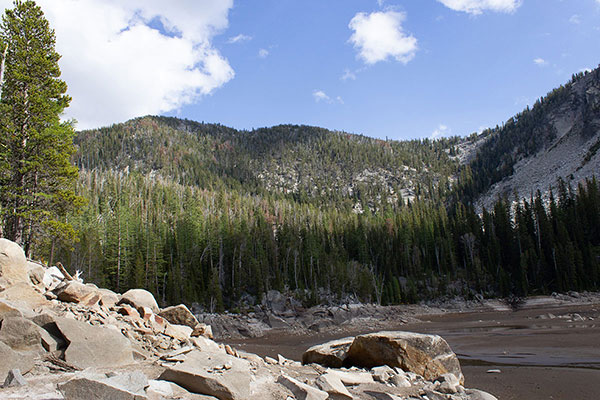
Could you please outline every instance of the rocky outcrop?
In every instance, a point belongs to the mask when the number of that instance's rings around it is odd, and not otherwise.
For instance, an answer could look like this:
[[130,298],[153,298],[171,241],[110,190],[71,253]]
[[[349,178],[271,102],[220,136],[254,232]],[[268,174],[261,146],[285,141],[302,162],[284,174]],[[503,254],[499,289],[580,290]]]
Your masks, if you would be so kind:
[[350,365],[370,368],[383,365],[401,368],[405,371],[413,372],[420,375],[429,380],[434,380],[446,373],[454,374],[462,383],[464,380],[458,359],[444,339],[436,335],[429,335],[407,332],[381,332],[357,336],[352,343],[344,363]]
[[[29,280],[8,284],[0,295],[0,381],[6,377],[7,386],[0,388],[0,398],[13,398],[86,400],[100,398],[131,400],[153,399],[226,399],[231,400],[257,398],[268,400],[292,399],[343,400],[374,398],[396,399],[400,398],[469,400],[494,398],[480,391],[465,391],[461,384],[460,366],[454,364],[453,353],[440,337],[399,332],[386,332],[343,339],[311,348],[303,358],[305,365],[278,355],[277,359],[242,352],[211,340],[211,327],[197,320],[184,305],[159,310],[152,294],[143,290],[130,290],[122,296],[73,279],[66,271],[40,271],[37,264],[30,267]],[[285,323],[291,322],[289,302],[273,291],[264,298]],[[341,321],[349,315],[359,315],[349,306],[345,311],[312,311],[307,329],[323,317]],[[316,364],[332,366],[327,369]]]

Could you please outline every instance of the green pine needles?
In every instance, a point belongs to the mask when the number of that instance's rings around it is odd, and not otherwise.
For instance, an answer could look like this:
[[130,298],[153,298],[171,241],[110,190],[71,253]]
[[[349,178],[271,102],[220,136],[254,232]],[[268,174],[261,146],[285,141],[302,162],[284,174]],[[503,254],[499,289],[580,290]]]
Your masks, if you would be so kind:
[[4,50],[0,108],[0,221],[2,236],[14,241],[23,246],[27,254],[31,255],[34,244],[52,247],[56,240],[67,243],[75,238],[76,234],[66,218],[67,214],[80,206],[83,200],[74,194],[73,187],[79,173],[70,160],[75,150],[73,145],[74,131],[71,122],[60,122],[60,116],[72,99],[66,94],[67,86],[60,78],[59,55],[55,50],[55,35],[39,6],[33,1],[15,0],[13,9],[7,9],[0,24],[0,49]]

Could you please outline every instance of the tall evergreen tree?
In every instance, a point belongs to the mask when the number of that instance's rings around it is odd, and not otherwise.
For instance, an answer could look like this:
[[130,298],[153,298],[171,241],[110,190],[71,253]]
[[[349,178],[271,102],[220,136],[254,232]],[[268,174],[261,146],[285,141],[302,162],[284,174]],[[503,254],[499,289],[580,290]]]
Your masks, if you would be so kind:
[[72,124],[60,121],[60,116],[71,100],[66,94],[67,86],[60,78],[59,55],[55,50],[55,35],[39,6],[33,1],[15,0],[13,9],[7,9],[0,25],[0,41],[7,50],[4,59],[4,81],[1,88],[0,117],[0,158],[2,165],[0,172],[0,215],[3,228],[3,236],[22,245],[30,255],[33,240],[47,240],[53,243],[56,238],[69,240],[75,237],[75,232],[66,219],[67,213],[82,202],[72,190],[79,171],[69,162],[74,150],[73,142],[74,132]]

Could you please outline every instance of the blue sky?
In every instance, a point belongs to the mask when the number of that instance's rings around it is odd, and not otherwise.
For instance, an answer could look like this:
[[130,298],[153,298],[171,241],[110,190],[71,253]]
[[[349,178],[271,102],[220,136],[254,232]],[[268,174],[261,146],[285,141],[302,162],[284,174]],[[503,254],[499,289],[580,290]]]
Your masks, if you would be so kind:
[[[64,56],[60,64],[74,100],[67,117],[76,118],[81,128],[105,125],[145,114],[162,114],[248,129],[285,123],[306,124],[383,138],[403,139],[450,135],[467,135],[484,127],[498,125],[583,69],[594,68],[600,63],[600,0],[252,0],[184,0],[169,2],[169,10],[158,0],[120,2],[116,0],[39,0],[57,34],[57,49]],[[10,0],[0,0],[0,9],[11,4]]]
[[[461,135],[501,123],[553,88],[567,81],[573,73],[585,68],[593,68],[600,63],[600,4],[593,0],[527,0],[513,13],[491,12],[475,15],[449,9],[439,2],[426,0],[388,1],[381,7],[374,1],[307,1],[265,0],[258,9],[255,2],[239,2],[231,9],[229,33],[215,40],[215,44],[229,60],[237,76],[208,98],[172,114],[245,128],[287,123],[308,124],[374,136],[401,139],[431,136],[436,130]],[[405,64],[392,58],[369,65],[357,57],[357,51],[349,41],[352,32],[347,25],[356,13],[386,12],[390,10],[406,13],[403,30],[417,39],[418,47],[413,59]],[[227,44],[227,39],[240,33],[253,38],[242,43]],[[331,100],[317,102],[313,95],[315,89],[324,92]],[[269,53],[264,59],[258,56],[259,49],[267,49]],[[355,79],[342,79],[346,70],[355,75]]]

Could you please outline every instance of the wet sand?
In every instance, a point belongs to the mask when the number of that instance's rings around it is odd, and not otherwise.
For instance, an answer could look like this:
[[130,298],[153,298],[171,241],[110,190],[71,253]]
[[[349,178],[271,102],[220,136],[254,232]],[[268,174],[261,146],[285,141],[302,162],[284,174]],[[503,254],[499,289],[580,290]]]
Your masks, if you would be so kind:
[[[386,329],[438,334],[445,338],[460,359],[467,387],[482,389],[493,394],[501,400],[600,399],[600,304],[573,304],[564,306],[543,305],[533,306],[517,311],[496,311],[450,312],[442,314],[420,316],[421,322],[402,324],[390,323]],[[310,346],[334,339],[374,331],[366,325],[344,333],[297,336],[287,333],[273,333],[261,338],[227,341],[240,349],[274,357],[279,354],[291,359],[300,360],[303,352]],[[501,373],[487,373],[491,369],[499,369]]]

